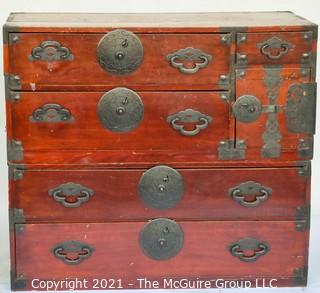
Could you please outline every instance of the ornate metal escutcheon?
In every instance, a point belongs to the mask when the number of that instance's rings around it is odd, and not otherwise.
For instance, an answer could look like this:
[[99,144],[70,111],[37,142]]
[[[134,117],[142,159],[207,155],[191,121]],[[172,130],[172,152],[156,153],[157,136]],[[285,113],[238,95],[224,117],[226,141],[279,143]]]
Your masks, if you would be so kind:
[[288,130],[293,133],[314,134],[315,132],[316,92],[316,85],[312,83],[302,83],[291,85],[288,91],[287,97],[286,108],[286,122]]
[[183,195],[184,191],[184,183],[183,178],[179,172],[174,169],[167,166],[156,166],[146,171],[142,176],[139,183],[138,188],[138,192],[141,199],[146,206],[160,210],[174,207],[181,199]]
[[145,255],[153,259],[158,260],[166,260],[172,258],[178,254],[181,250],[183,246],[184,242],[184,234],[182,229],[179,224],[172,220],[164,218],[159,218],[149,222],[142,230],[140,233],[140,246]]
[[54,200],[62,204],[64,207],[69,208],[75,208],[79,207],[82,203],[86,202],[93,196],[94,192],[93,190],[86,187],[80,184],[76,184],[71,182],[63,184],[62,184],[48,191],[48,194],[53,197]]
[[129,74],[136,70],[139,67],[143,60],[143,46],[138,36],[131,32],[126,30],[121,29],[117,29],[110,32],[105,35],[100,41],[97,47],[97,59],[101,67],[108,72],[112,74],[119,75],[124,75]]
[[[167,122],[171,125],[173,129],[178,130],[182,135],[187,136],[192,136],[196,135],[202,130],[208,127],[208,126],[212,121],[212,117],[208,115],[206,115],[198,111],[196,111],[192,109],[187,109],[171,115],[167,117]],[[191,130],[187,130],[186,128],[186,124],[192,124],[193,129]]]
[[142,101],[138,94],[131,90],[126,88],[116,88],[111,90],[102,96],[99,102],[98,107],[98,113],[100,120],[104,127],[112,131],[117,132],[126,132],[130,131],[134,129],[139,125],[143,118],[144,114],[144,106]]
[[51,41],[50,40],[42,42],[38,47],[33,48],[30,55],[29,56],[29,60],[32,61],[40,60],[45,61],[56,61],[73,60],[73,55],[70,50],[69,48],[62,46],[59,42],[55,41]]
[[77,265],[81,263],[83,261],[91,256],[93,251],[94,251],[93,247],[90,246],[77,241],[72,240],[60,244],[53,248],[53,253],[55,257],[61,260],[66,264],[71,265]]
[[260,50],[261,54],[272,60],[278,60],[282,57],[287,54],[292,47],[292,44],[289,43],[284,41],[279,38],[275,36],[261,43],[257,44],[257,46]]
[[201,68],[205,68],[211,61],[212,59],[212,55],[205,53],[199,49],[197,49],[190,47],[186,47],[188,48],[181,49],[177,51],[167,55],[166,59],[173,67],[178,69],[181,73],[188,74],[194,74],[198,72]]
[[262,112],[262,105],[259,99],[252,95],[243,95],[239,97],[233,105],[232,108],[234,115],[237,120],[245,123],[249,123],[254,121],[258,119]]
[[252,181],[248,181],[229,189],[229,194],[232,198],[233,200],[237,202],[241,205],[245,207],[256,207],[269,198],[272,193],[272,189],[264,186],[259,183]]
[[270,251],[270,246],[266,242],[251,238],[246,238],[240,240],[233,244],[231,244],[229,248],[232,255],[240,259],[241,261],[246,262],[252,262],[257,261],[260,257],[264,255]]
[[56,122],[69,122],[73,121],[73,118],[69,110],[58,104],[44,104],[44,105],[34,111],[32,115],[30,116],[29,120],[32,122],[47,122],[51,123]]

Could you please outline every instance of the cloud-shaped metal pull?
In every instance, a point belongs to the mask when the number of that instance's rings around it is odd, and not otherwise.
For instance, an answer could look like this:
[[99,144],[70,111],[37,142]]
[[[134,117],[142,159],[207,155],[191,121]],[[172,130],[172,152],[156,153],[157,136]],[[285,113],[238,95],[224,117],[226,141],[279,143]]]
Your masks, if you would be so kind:
[[[178,69],[181,73],[188,74],[194,74],[198,72],[201,68],[205,68],[211,61],[212,59],[212,55],[205,53],[199,49],[195,49],[191,47],[186,47],[188,48],[178,50],[178,51],[168,54],[166,58],[167,60],[173,67]],[[186,63],[191,64],[192,64],[192,67],[185,67]]]
[[60,244],[53,248],[53,253],[55,257],[61,260],[66,264],[71,265],[77,265],[81,263],[83,261],[91,256],[94,249],[90,246],[86,244],[76,241],[72,240]]
[[257,45],[261,52],[261,54],[272,60],[277,60],[281,58],[283,56],[288,53],[292,46],[290,43],[284,41],[277,37],[273,37]]
[[[167,117],[167,122],[171,125],[173,129],[178,130],[182,135],[187,136],[192,136],[196,135],[202,130],[208,127],[208,126],[212,121],[212,117],[208,115],[206,115],[198,111],[196,111],[192,109],[188,109],[184,110],[174,114]],[[186,130],[186,124],[192,124],[194,129],[190,130]]]
[[29,118],[30,122],[46,122],[50,123],[61,122],[70,122],[74,120],[69,110],[58,104],[45,104],[35,110]]
[[55,41],[47,40],[49,41],[43,41],[38,47],[34,47],[31,52],[29,56],[29,60],[32,61],[40,60],[45,61],[56,61],[73,60],[73,55],[70,50],[69,48],[62,46],[59,42]]

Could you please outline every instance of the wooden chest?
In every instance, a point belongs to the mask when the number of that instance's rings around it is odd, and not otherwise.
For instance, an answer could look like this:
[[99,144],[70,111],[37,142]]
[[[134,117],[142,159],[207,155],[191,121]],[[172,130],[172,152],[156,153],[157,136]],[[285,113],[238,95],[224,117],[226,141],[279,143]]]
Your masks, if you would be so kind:
[[310,217],[310,184],[315,126],[316,87],[315,77],[317,25],[289,12],[262,13],[140,14],[11,14],[4,26],[4,55],[6,90],[11,250],[11,280],[13,290],[70,289],[72,279],[78,281],[76,289],[167,288],[203,288],[243,286],[305,286],[307,282]]

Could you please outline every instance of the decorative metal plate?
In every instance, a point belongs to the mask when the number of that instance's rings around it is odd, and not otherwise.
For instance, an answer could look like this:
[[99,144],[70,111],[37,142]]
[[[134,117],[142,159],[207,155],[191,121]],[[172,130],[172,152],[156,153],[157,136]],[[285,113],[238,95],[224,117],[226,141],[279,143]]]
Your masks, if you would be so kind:
[[286,122],[288,130],[293,133],[314,134],[315,132],[316,103],[316,85],[312,83],[302,83],[291,85],[288,91],[287,97],[286,108]]
[[79,207],[82,203],[86,202],[91,198],[94,193],[94,191],[80,184],[76,184],[71,182],[67,183],[61,185],[49,190],[48,193],[51,197],[52,196],[55,201],[61,203],[64,207],[69,208],[75,208]]
[[183,178],[179,172],[174,169],[167,166],[156,166],[146,171],[142,176],[139,183],[138,188],[138,192],[142,201],[143,201],[146,206],[160,210],[174,207],[181,199],[183,195],[184,191],[184,183]]
[[46,122],[50,123],[59,122],[69,122],[73,121],[73,118],[69,110],[58,104],[46,104],[36,109],[30,117],[29,120],[32,122]]
[[179,253],[183,246],[184,242],[184,234],[179,224],[172,220],[164,218],[160,218],[151,221],[144,227],[140,233],[140,245],[143,252],[149,257],[156,260],[166,260],[171,258],[175,256]]
[[90,257],[94,249],[90,246],[77,241],[72,240],[60,244],[53,248],[53,253],[55,257],[61,260],[66,264],[71,265],[78,265],[84,260]]
[[70,49],[61,45],[59,42],[55,41],[48,40],[43,42],[37,47],[33,48],[30,55],[29,56],[29,60],[32,61],[40,60],[47,61],[54,61],[73,60],[73,54],[71,54]]
[[103,126],[108,129],[115,132],[126,132],[130,131],[134,129],[139,125],[143,118],[144,112],[144,106],[142,101],[138,94],[131,90],[126,88],[116,88],[111,90],[102,96],[98,104],[98,115]]
[[112,74],[121,75],[129,74],[135,70],[139,67],[143,60],[143,46],[139,38],[133,33],[129,31],[121,29],[117,29],[110,32],[105,35],[100,41],[97,47],[97,57],[98,61],[102,68]]
[[259,99],[252,95],[244,95],[239,97],[233,105],[232,108],[235,118],[239,121],[245,123],[249,123],[254,121],[258,119],[261,114],[262,110],[262,105]]
[[[202,130],[208,127],[208,126],[212,121],[212,117],[208,115],[206,115],[198,111],[196,111],[192,109],[188,109],[184,110],[174,114],[167,117],[167,122],[171,124],[172,128],[179,131],[182,135],[187,136],[192,136],[196,135]],[[186,130],[184,124],[188,123],[194,124],[194,129],[192,130]]]
[[[247,182],[241,183],[241,184],[230,189],[229,190],[229,194],[232,198],[233,200],[237,202],[241,205],[245,207],[255,207],[259,206],[262,202],[267,200],[270,196],[272,192],[272,189],[264,186],[259,183],[253,181],[249,181]],[[252,200],[248,200],[248,197],[254,197],[254,199]]]
[[[265,242],[252,238],[246,238],[240,240],[235,243],[230,245],[230,251],[233,256],[238,257],[241,261],[246,262],[252,262],[257,261],[260,257],[264,255],[268,252],[270,251],[270,246]],[[251,251],[251,254],[247,253]]]
[[278,60],[282,57],[287,54],[292,47],[292,46],[293,45],[288,42],[284,41],[279,38],[275,36],[261,43],[257,44],[257,46],[260,50],[261,54],[272,60]]

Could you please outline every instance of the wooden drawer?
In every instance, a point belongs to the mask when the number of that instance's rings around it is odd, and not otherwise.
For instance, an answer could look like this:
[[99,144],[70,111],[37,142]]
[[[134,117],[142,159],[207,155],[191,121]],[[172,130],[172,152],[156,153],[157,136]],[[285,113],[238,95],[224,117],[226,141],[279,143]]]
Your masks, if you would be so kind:
[[[9,47],[10,62],[9,67],[11,73],[19,76],[20,80],[10,85],[12,89],[35,90],[85,90],[89,89],[104,90],[119,86],[129,86],[134,89],[229,89],[229,77],[230,49],[229,34],[137,34],[138,41],[133,40],[129,35],[112,36],[110,40],[113,48],[105,47],[101,49],[106,55],[111,50],[123,54],[120,62],[112,54],[103,62],[108,63],[111,57],[110,66],[126,68],[125,64],[137,67],[132,72],[116,71],[111,72],[103,69],[99,64],[100,56],[97,52],[97,47],[104,34],[91,34],[22,33],[9,35],[11,39],[19,39]],[[141,42],[141,47],[138,51],[136,45]],[[141,55],[139,63],[135,58]]]
[[150,280],[158,280],[161,285],[164,278],[196,280],[197,275],[203,280],[210,280],[220,278],[239,280],[253,280],[257,278],[278,279],[275,285],[279,286],[284,283],[292,286],[305,284],[306,280],[303,276],[304,268],[307,262],[307,234],[296,230],[296,222],[208,222],[204,221],[198,222],[183,221],[178,223],[165,219],[158,219],[151,222],[145,222],[57,224],[24,224],[16,225],[16,272],[26,283],[26,289],[30,289],[32,279],[47,280],[65,280],[65,278],[85,278],[92,281],[93,278],[120,279],[122,288],[139,288],[138,278],[146,278]]
[[[228,100],[223,99],[224,94],[217,92],[136,92],[121,88],[118,96],[111,95],[109,101],[101,97],[106,93],[100,92],[83,92],[69,93],[52,92],[40,93],[24,92],[20,94],[20,100],[9,105],[12,114],[8,117],[9,136],[15,140],[21,141],[25,158],[31,153],[37,155],[46,154],[46,161],[50,161],[50,151],[79,151],[86,155],[103,151],[129,151],[132,156],[136,153],[143,154],[160,151],[167,153],[176,152],[187,154],[190,161],[197,160],[204,154],[216,155],[219,142],[229,137],[230,129],[230,109]],[[102,161],[109,157],[113,152],[108,152]],[[73,158],[65,158],[65,162],[70,162]],[[119,88],[110,91],[114,94]]]
[[248,64],[252,65],[257,64],[272,64],[276,63],[285,64],[304,64],[309,65],[313,62],[315,54],[313,47],[313,31],[307,31],[303,32],[285,32],[263,33],[237,33],[237,64]]
[[219,169],[173,169],[167,166],[158,166],[147,170],[39,170],[26,170],[22,173],[17,168],[14,172],[15,176],[11,186],[11,206],[16,213],[22,213],[26,220],[43,222],[52,221],[107,221],[141,220],[163,216],[177,219],[226,220],[265,220],[309,218],[309,207],[310,177],[301,175],[302,167],[274,168],[241,168]]

